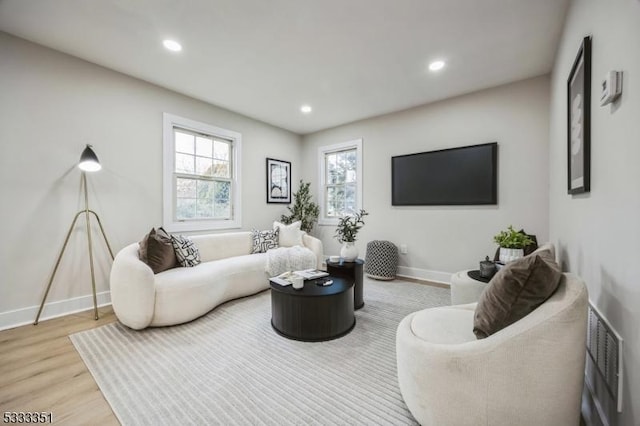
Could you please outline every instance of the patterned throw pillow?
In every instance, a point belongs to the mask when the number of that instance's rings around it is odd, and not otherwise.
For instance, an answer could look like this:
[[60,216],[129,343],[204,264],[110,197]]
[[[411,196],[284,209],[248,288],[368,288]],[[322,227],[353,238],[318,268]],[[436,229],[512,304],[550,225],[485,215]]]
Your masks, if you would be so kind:
[[271,230],[260,231],[253,229],[252,232],[252,238],[253,244],[252,249],[252,253],[264,253],[270,249],[278,248],[279,233],[279,229]]
[[187,237],[181,235],[177,236],[172,235],[171,238],[172,244],[179,264],[184,267],[192,267],[201,263],[199,251],[193,242]]

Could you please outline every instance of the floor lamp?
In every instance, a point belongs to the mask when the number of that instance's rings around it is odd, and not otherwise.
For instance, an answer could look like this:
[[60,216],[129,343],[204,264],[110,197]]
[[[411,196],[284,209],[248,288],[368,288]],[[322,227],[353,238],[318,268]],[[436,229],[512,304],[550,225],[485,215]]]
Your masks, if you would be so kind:
[[59,254],[54,268],[38,311],[34,324],[37,325],[56,273],[72,232],[77,221],[81,215],[85,215],[87,237],[88,241],[89,259],[92,283],[92,288],[95,320],[98,320],[98,312],[93,255],[90,218],[91,213],[96,219],[112,260],[114,256],[108,241],[99,217],[94,211],[89,209],[86,173],[99,171],[102,168],[95,153],[92,149],[91,145],[87,145],[81,155],[78,167],[82,170],[81,181],[84,192],[84,209],[80,211],[75,215],[67,234],[62,248]]

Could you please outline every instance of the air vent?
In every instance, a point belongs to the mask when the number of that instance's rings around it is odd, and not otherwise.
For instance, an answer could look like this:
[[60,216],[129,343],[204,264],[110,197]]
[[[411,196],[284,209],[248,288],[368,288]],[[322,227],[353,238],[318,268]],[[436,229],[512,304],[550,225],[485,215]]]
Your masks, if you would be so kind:
[[589,308],[587,338],[587,351],[598,371],[610,396],[617,404],[617,411],[622,412],[622,387],[623,383],[622,368],[622,339],[619,334],[615,331],[594,305],[590,301]]

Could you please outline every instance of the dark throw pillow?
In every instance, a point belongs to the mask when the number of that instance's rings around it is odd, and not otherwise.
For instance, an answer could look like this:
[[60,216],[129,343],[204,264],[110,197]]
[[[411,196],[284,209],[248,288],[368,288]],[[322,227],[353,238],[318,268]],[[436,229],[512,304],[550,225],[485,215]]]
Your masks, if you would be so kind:
[[184,267],[192,267],[201,263],[200,254],[198,249],[195,245],[192,240],[184,236],[181,235],[177,236],[171,236],[174,251],[179,264]]
[[478,339],[486,338],[524,317],[538,307],[554,293],[560,282],[562,274],[550,251],[545,250],[511,262],[501,268],[481,295],[474,314],[474,333]]
[[279,236],[279,227],[274,230],[266,230],[262,231],[256,230],[252,230],[252,253],[263,253],[270,249],[278,248]]
[[171,236],[161,227],[156,230],[154,227],[140,242],[138,253],[140,260],[147,264],[153,270],[154,274],[176,267],[178,263],[172,242]]

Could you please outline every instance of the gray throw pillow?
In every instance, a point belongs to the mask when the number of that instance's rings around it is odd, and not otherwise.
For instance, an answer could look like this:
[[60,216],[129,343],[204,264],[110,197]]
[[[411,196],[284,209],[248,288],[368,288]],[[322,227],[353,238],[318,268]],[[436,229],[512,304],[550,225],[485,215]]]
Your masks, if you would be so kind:
[[559,267],[548,250],[544,250],[509,263],[499,270],[482,294],[476,307],[474,318],[474,333],[478,339],[485,338],[521,319],[538,307],[554,293],[560,282],[562,275]]
[[138,253],[140,260],[147,264],[153,270],[154,274],[176,267],[178,263],[170,236],[161,226],[157,230],[154,228],[140,241]]

